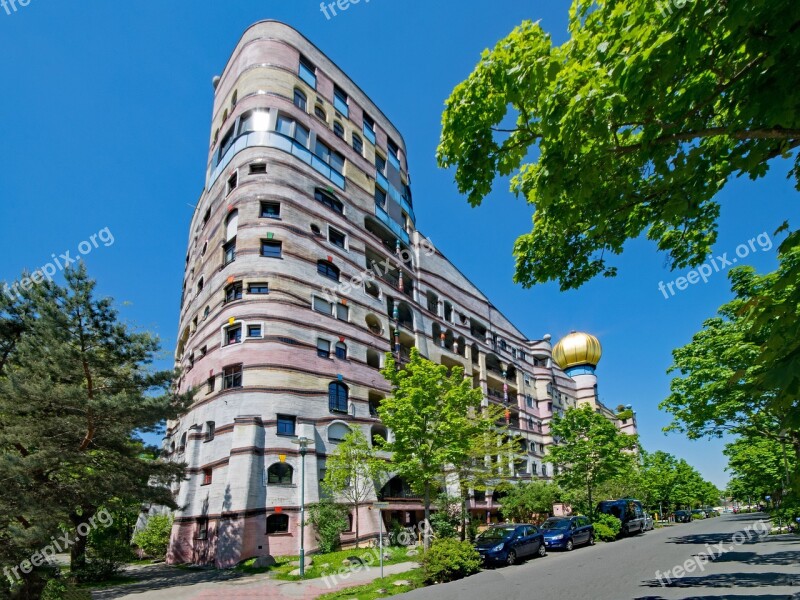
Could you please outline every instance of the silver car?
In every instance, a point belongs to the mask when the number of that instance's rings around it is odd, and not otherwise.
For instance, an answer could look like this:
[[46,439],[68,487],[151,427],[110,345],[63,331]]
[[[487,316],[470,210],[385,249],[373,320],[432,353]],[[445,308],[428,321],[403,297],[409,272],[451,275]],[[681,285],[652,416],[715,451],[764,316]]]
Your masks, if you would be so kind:
[[654,520],[652,516],[648,514],[645,514],[645,522],[643,530],[646,531],[653,530],[654,528]]

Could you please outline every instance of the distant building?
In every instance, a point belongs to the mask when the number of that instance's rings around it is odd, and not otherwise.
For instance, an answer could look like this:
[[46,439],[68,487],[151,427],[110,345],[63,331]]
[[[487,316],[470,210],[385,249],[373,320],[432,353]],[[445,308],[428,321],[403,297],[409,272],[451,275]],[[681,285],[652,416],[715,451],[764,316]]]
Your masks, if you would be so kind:
[[[599,403],[594,369],[600,357],[600,344],[592,335],[572,333],[551,349],[550,335],[532,341],[505,318],[473,284],[417,230],[403,137],[368,96],[313,44],[288,25],[266,20],[246,30],[221,76],[214,80],[215,92],[206,181],[190,225],[176,361],[184,370],[180,390],[197,389],[194,406],[178,420],[169,423],[164,448],[168,459],[189,463],[189,477],[174,489],[178,505],[168,561],[230,566],[253,556],[298,554],[301,458],[292,439],[302,435],[313,440],[305,462],[306,503],[318,501],[326,459],[350,428],[361,428],[367,436],[393,436],[378,420],[376,409],[391,389],[379,372],[386,352],[394,351],[402,362],[413,346],[431,360],[448,366],[461,365],[490,402],[509,405],[508,427],[528,457],[517,465],[518,480],[552,477],[552,467],[542,461],[550,444],[549,425],[552,415],[586,402],[616,422],[616,414]],[[421,519],[422,505],[399,477],[389,477],[377,495],[391,504],[384,517],[410,526]],[[474,492],[470,510],[488,518],[497,513],[498,495]],[[362,538],[376,537],[379,527],[377,512],[364,508],[359,518]],[[313,530],[306,528],[306,549],[317,547]],[[634,434],[634,417],[618,426]]]

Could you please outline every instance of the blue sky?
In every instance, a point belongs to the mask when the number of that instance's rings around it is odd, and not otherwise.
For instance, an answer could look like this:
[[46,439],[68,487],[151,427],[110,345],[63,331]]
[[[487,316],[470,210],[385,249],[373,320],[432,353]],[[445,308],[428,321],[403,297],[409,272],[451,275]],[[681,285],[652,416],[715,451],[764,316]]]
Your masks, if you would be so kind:
[[[220,72],[246,26],[269,17],[287,22],[308,36],[365,90],[402,132],[409,150],[418,227],[531,338],[551,333],[556,339],[574,329],[590,331],[600,338],[605,351],[598,370],[601,397],[608,405],[631,404],[637,409],[643,445],[649,450],[664,449],[688,460],[719,486],[727,480],[721,442],[689,442],[679,435],[660,432],[670,419],[656,407],[668,392],[671,349],[684,344],[730,295],[727,278],[720,272],[667,300],[658,289],[659,281],[670,281],[686,272],[670,273],[653,244],[642,240],[631,242],[618,262],[620,277],[594,281],[577,291],[560,293],[554,284],[526,290],[512,283],[512,245],[517,235],[530,230],[531,209],[500,184],[482,207],[472,210],[456,190],[450,173],[437,169],[434,158],[443,104],[453,87],[469,74],[484,48],[492,46],[523,19],[539,19],[557,42],[565,40],[568,0],[537,3],[515,0],[430,2],[426,0],[365,0],[327,21],[317,0],[118,2],[34,0],[9,16],[0,8],[0,59],[5,78],[0,99],[0,225],[1,279],[14,280],[24,268],[35,269],[69,249],[75,256],[79,243],[107,227],[115,237],[112,245],[99,244],[85,259],[103,294],[116,298],[124,320],[160,335],[164,345],[163,366],[169,365],[175,341],[188,223],[203,185],[212,99],[211,77]],[[757,182],[735,180],[720,195],[722,214],[716,254],[734,255],[738,245],[764,232],[772,233],[786,217],[796,226],[799,219],[797,197],[786,177],[787,163],[774,163],[767,177]],[[775,247],[768,251],[758,250],[738,262],[766,271],[776,267]]]

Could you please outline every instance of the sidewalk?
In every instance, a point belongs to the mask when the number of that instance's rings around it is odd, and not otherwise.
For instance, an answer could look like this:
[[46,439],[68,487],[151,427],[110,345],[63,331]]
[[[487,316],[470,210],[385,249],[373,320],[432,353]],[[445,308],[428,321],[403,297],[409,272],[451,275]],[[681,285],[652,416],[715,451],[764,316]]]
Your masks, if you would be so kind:
[[[269,574],[245,575],[222,571],[189,571],[157,565],[143,568],[125,574],[140,578],[140,582],[91,592],[93,600],[114,600],[119,599],[144,600],[217,600],[221,598],[234,600],[276,599],[311,600],[323,594],[368,583],[380,577],[380,567],[373,567],[350,574],[349,578],[328,587],[324,578],[293,582],[269,579]],[[406,572],[419,566],[413,562],[405,562],[383,567],[385,576]]]

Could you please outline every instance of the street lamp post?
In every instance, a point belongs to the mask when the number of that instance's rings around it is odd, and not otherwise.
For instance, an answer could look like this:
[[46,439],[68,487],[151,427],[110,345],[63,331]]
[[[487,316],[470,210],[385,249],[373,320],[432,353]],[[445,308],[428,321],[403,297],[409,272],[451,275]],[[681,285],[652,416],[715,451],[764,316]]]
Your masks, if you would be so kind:
[[299,446],[299,450],[301,457],[301,473],[300,524],[300,538],[299,565],[300,577],[304,578],[305,566],[304,535],[305,515],[305,499],[304,495],[305,489],[305,458],[310,440],[303,436],[291,441]]

